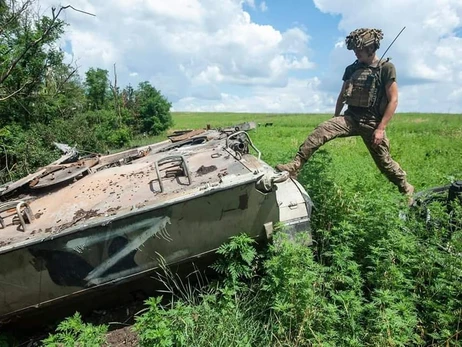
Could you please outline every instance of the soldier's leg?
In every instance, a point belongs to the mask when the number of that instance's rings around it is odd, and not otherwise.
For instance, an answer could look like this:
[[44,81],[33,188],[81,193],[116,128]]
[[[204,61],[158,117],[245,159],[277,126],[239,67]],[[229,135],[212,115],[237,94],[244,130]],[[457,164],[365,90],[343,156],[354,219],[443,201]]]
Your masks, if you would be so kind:
[[375,129],[368,126],[360,126],[360,132],[361,136],[372,157],[380,171],[393,183],[397,186],[399,191],[404,194],[412,195],[414,191],[414,187],[406,181],[406,173],[397,162],[393,160],[390,154],[390,144],[388,138],[385,136],[380,145],[374,145],[372,141],[372,136]]
[[279,164],[275,167],[280,171],[288,171],[291,177],[296,178],[300,170],[304,164],[319,147],[331,140],[338,137],[344,137],[358,135],[357,127],[350,117],[346,116],[344,117],[334,117],[318,125],[308,136],[304,142],[300,147],[293,161],[286,164]]
[[298,155],[306,161],[312,156],[317,149],[329,141],[338,137],[344,137],[358,135],[357,126],[351,118],[347,116],[343,116],[341,117],[334,117],[318,125],[309,135],[304,142],[299,148]]

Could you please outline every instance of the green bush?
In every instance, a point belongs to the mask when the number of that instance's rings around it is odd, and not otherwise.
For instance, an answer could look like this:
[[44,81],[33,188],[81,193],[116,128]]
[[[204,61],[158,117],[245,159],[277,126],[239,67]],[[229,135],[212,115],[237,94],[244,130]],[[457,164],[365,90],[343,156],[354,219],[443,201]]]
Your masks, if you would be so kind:
[[141,346],[234,346],[268,346],[270,337],[264,327],[253,313],[251,303],[248,297],[234,301],[225,296],[221,297],[218,292],[213,295],[202,295],[199,302],[193,305],[178,301],[172,303],[166,307],[161,305],[161,298],[153,298],[147,301],[148,311],[137,318],[134,328],[138,332]]
[[234,288],[239,287],[243,280],[250,279],[256,275],[256,268],[258,264],[259,256],[255,248],[256,241],[252,239],[245,234],[241,234],[230,238],[229,242],[225,243],[218,248],[217,252],[221,257],[211,267],[218,273],[224,276],[224,284]]
[[74,316],[69,317],[60,323],[56,329],[56,334],[51,334],[45,339],[42,342],[44,347],[74,347],[101,346],[105,343],[108,326],[104,325],[100,325],[96,326],[83,322],[80,314],[75,312]]
[[52,143],[48,144],[43,143],[38,135],[37,129],[32,129],[25,132],[18,124],[12,124],[0,129],[0,163],[3,164],[0,173],[0,183],[8,182],[31,173],[31,170],[47,164],[59,156],[58,151],[52,147]]
[[[264,346],[270,345],[271,335],[261,320],[261,313],[255,312],[255,295],[246,288],[247,281],[255,276],[259,259],[254,240],[243,234],[230,238],[229,242],[222,245],[217,252],[222,257],[213,266],[223,277],[223,282],[212,284],[199,290],[194,297],[189,291],[180,293],[180,300],[171,301],[168,305],[162,303],[162,297],[148,299],[146,303],[148,307],[146,312],[136,318],[135,329],[138,333],[142,346]],[[179,288],[190,288],[183,283],[177,283],[172,287]],[[170,280],[177,281],[172,274],[167,272],[167,276]]]

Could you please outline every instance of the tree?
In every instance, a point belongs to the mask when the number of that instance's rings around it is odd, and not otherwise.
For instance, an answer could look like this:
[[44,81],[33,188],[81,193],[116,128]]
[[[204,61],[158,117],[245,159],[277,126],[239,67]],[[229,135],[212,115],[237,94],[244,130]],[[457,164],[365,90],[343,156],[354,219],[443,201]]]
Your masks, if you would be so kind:
[[103,109],[106,105],[108,101],[109,95],[109,84],[108,71],[100,68],[95,69],[91,68],[85,73],[86,77],[84,84],[86,88],[86,95],[88,102],[88,110],[98,110]]
[[140,132],[146,132],[155,135],[159,134],[173,124],[170,112],[171,104],[160,92],[152,86],[149,82],[146,81],[139,84],[138,88],[135,92],[135,114],[137,118]]
[[[66,24],[59,19],[61,12],[71,6],[52,8],[50,16],[36,14],[36,0],[0,0],[0,167],[0,182],[25,174],[31,170],[48,162],[53,151],[51,139],[42,138],[36,131],[38,127],[47,128],[54,126],[56,120],[73,116],[82,108],[83,94],[76,72],[77,68],[64,63],[64,52],[57,47],[56,42],[64,31]],[[54,137],[57,131],[51,131]]]
[[159,134],[173,123],[169,112],[171,105],[162,94],[147,82],[142,82],[136,90],[129,86],[119,92],[116,71],[114,64],[114,84],[110,83],[107,70],[91,67],[85,74],[85,80],[82,84],[77,73],[77,67],[64,62],[64,52],[58,48],[57,42],[67,25],[58,18],[62,11],[69,8],[81,12],[69,5],[51,9],[51,16],[41,15],[35,12],[37,0],[0,0],[0,183],[20,177],[48,163],[59,153],[54,151],[53,142],[64,142],[75,145],[81,150],[101,152],[110,148],[118,148],[128,145],[134,134],[141,133]]
[[122,103],[123,107],[129,110],[133,110],[135,105],[135,91],[133,87],[129,84],[126,88],[123,89],[122,94]]
[[[56,103],[55,97],[71,84],[75,87],[75,77],[77,69],[63,63],[64,53],[54,45],[64,31],[65,23],[59,19],[60,12],[69,7],[52,8],[51,17],[37,15],[34,11],[35,0],[0,0],[0,128],[6,124],[17,123],[26,128],[39,121],[45,116],[45,122],[49,122],[55,115],[63,113],[63,109],[50,108],[44,116],[43,103],[49,101]],[[57,114],[50,114],[51,110]]]

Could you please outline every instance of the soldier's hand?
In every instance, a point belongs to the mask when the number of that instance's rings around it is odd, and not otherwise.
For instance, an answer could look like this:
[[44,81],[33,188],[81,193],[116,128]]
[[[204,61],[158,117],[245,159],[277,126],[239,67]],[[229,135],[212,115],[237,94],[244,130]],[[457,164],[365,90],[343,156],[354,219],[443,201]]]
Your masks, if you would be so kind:
[[380,145],[383,140],[385,135],[385,131],[380,129],[376,129],[373,134],[372,141],[375,146]]

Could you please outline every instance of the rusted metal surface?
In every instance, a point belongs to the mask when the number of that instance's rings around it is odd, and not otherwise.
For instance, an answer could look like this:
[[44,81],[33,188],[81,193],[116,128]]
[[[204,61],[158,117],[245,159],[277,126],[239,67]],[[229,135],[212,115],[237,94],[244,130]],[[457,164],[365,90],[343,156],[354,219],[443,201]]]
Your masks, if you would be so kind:
[[[62,164],[56,162],[12,186],[7,193],[16,201],[26,201],[34,218],[25,218],[25,229],[18,222],[18,213],[1,211],[0,240],[0,320],[36,308],[50,305],[67,297],[98,289],[107,285],[127,281],[157,268],[161,257],[168,264],[175,264],[214,251],[231,236],[244,232],[257,239],[263,239],[271,234],[272,226],[281,222],[300,230],[309,228],[311,202],[308,195],[300,185],[276,172],[264,162],[247,152],[253,145],[248,136],[233,136],[229,131],[207,130],[187,139],[185,143],[167,141],[106,156],[99,156],[75,163]],[[54,185],[52,181],[60,181],[60,185]],[[20,196],[14,196],[16,188]]]
[[193,137],[201,134],[205,132],[205,130],[201,129],[195,129],[197,130],[193,130],[171,136],[169,136],[169,139],[173,142],[183,141],[189,139]]
[[99,163],[99,158],[95,158],[83,159],[76,162],[76,163],[48,166],[45,173],[35,178],[29,183],[29,187],[36,189],[40,188],[49,187],[55,185],[60,184],[67,181],[75,179],[82,175],[88,174],[90,168],[94,166]]
[[10,193],[20,188],[25,185],[29,184],[30,182],[47,173],[50,167],[61,164],[73,156],[74,156],[74,153],[69,153],[64,155],[54,162],[47,166],[38,170],[38,171],[27,176],[17,181],[10,183],[3,187],[2,191],[0,191],[0,199],[2,196],[6,196]]

